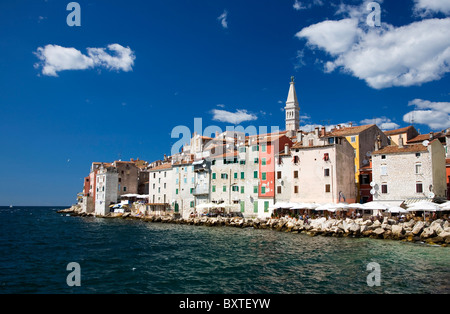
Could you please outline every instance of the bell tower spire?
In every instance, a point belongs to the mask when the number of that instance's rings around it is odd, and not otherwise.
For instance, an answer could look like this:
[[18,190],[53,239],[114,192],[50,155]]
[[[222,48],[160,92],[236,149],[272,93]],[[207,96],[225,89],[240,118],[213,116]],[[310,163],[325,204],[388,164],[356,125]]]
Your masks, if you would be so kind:
[[292,76],[291,78],[290,87],[285,109],[286,117],[285,119],[286,123],[286,130],[289,131],[297,131],[299,128],[299,114],[300,110],[296,92],[295,87],[295,78]]

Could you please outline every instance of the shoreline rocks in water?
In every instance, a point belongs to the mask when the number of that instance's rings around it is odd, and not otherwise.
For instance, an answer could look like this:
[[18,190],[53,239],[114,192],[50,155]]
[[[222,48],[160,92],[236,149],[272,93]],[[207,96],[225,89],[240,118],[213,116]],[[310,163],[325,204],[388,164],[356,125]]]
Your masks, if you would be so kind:
[[450,224],[448,220],[439,219],[429,222],[410,220],[406,222],[399,222],[393,219],[384,218],[382,222],[378,220],[373,221],[360,218],[354,219],[347,218],[343,219],[328,219],[324,217],[315,219],[310,219],[306,224],[304,221],[286,217],[275,219],[266,219],[234,217],[197,217],[184,219],[180,217],[169,216],[137,216],[130,213],[112,213],[105,216],[83,213],[75,205],[70,208],[58,211],[58,213],[65,213],[73,216],[107,218],[136,219],[147,222],[170,223],[212,227],[217,226],[224,226],[240,228],[269,229],[281,232],[303,233],[313,237],[317,235],[339,237],[367,237],[377,239],[384,239],[399,240],[413,242],[425,242],[432,245],[437,244],[444,246],[450,245]]

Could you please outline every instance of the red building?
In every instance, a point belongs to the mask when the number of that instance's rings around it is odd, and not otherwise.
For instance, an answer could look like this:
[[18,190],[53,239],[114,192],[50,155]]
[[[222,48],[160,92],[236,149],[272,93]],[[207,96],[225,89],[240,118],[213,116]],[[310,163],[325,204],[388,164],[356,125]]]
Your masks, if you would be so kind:
[[372,162],[370,162],[369,165],[365,166],[360,169],[360,181],[359,198],[361,201],[361,203],[366,203],[372,201],[373,201],[373,196],[370,192],[373,188],[370,184],[372,181]]

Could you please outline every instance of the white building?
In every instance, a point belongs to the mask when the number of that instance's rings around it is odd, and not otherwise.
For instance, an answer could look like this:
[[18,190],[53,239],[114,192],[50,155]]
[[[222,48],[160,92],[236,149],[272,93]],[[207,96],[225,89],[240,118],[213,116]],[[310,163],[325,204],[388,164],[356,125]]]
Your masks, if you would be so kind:
[[149,204],[156,204],[163,205],[169,209],[173,194],[173,173],[172,164],[168,162],[149,169]]
[[291,186],[291,197],[290,201],[296,203],[324,203],[355,202],[357,193],[354,177],[354,162],[355,154],[354,149],[345,137],[334,136],[328,137],[327,136],[321,137],[317,127],[316,130],[308,134],[298,133],[297,143],[292,146],[291,153],[292,172],[290,176]]
[[110,211],[110,205],[117,203],[118,199],[119,186],[118,183],[119,174],[117,168],[111,165],[104,165],[102,164],[97,173],[96,178],[96,189],[95,212],[96,215],[107,215]]
[[171,204],[176,214],[180,214],[184,218],[188,217],[191,213],[195,212],[195,201],[194,194],[195,184],[194,167],[191,161],[184,160],[180,162],[172,164],[173,169],[172,174],[172,200]]
[[421,144],[403,145],[403,141],[401,138],[398,146],[388,146],[373,152],[372,161],[372,172],[374,188],[374,201],[404,201],[410,199],[421,199],[439,197],[445,197],[446,184],[445,171],[445,151],[443,146],[438,140],[434,140],[426,145]]

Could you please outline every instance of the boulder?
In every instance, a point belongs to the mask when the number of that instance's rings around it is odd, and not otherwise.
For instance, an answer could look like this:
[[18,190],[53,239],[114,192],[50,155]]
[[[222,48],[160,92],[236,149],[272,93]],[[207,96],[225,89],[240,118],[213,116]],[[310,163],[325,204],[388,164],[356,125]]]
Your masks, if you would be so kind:
[[435,230],[434,230],[429,227],[428,227],[424,229],[420,236],[421,239],[425,239],[434,237],[435,235],[436,237],[436,233]]
[[373,232],[375,235],[379,236],[383,234],[384,232],[385,234],[385,230],[384,229],[380,227],[380,228],[375,229]]
[[361,228],[360,225],[359,225],[356,223],[352,223],[349,227],[348,229],[349,231],[354,233],[355,234],[359,234]]
[[404,231],[403,226],[399,225],[398,225],[393,225],[391,230],[393,234],[393,235],[398,236],[404,235],[403,234]]
[[418,221],[414,226],[413,230],[412,228],[412,233],[413,235],[417,235],[421,233],[423,230],[425,225],[424,222],[420,221]]
[[417,223],[412,219],[404,223],[404,228],[413,228],[413,226]]

